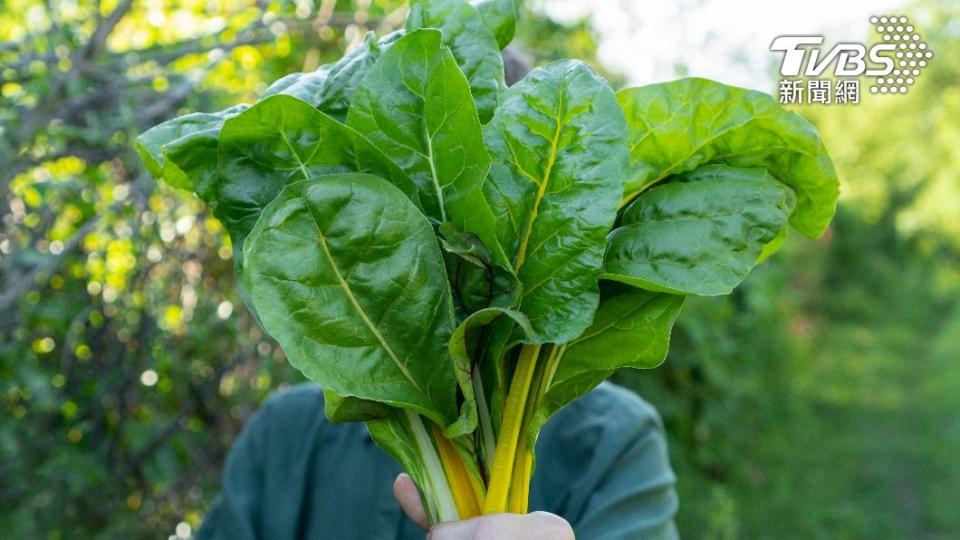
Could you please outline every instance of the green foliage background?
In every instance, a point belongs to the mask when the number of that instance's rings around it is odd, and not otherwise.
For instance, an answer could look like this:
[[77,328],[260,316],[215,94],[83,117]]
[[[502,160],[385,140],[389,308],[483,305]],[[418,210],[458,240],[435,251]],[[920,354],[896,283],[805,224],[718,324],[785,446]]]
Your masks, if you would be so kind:
[[[270,392],[301,380],[273,343],[262,335],[234,292],[229,246],[220,226],[192,196],[158,185],[147,176],[131,147],[132,138],[146,127],[174,115],[252,100],[272,81],[289,72],[307,70],[337,56],[368,29],[387,31],[403,23],[397,0],[227,2],[186,0],[162,3],[137,0],[50,2],[0,0],[0,506],[5,538],[154,538],[171,534],[180,521],[196,526],[215,491],[224,454],[245,419]],[[960,363],[960,123],[960,36],[955,25],[960,9],[947,0],[929,0],[904,9],[919,23],[937,57],[908,96],[865,98],[861,105],[802,109],[818,125],[844,181],[841,209],[830,231],[819,242],[792,237],[783,252],[756,270],[731,298],[690,298],[679,321],[668,362],[657,370],[616,375],[659,408],[667,424],[682,504],[677,524],[687,538],[953,538],[960,530],[956,488],[960,483]],[[520,29],[521,52],[535,63],[566,56],[596,58],[597,38],[586,21],[570,26],[551,21],[533,5]]]

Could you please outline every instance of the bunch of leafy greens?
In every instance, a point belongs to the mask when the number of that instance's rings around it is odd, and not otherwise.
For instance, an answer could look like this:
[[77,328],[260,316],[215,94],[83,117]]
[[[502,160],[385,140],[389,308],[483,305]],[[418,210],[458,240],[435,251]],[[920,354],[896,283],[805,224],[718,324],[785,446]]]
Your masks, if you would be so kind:
[[140,136],[137,147],[153,174],[204,199],[230,234],[242,295],[266,331],[280,343],[291,363],[324,388],[326,413],[333,421],[365,421],[373,438],[405,467],[419,486],[430,520],[437,522],[496,512],[526,512],[534,445],[541,426],[557,410],[594,387],[619,367],[652,368],[665,359],[671,329],[686,295],[723,295],[736,288],[753,266],[778,249],[790,227],[811,238],[822,234],[834,212],[839,185],[829,156],[811,124],[780,107],[767,95],[696,78],[616,91],[580,61],[560,61],[537,68],[510,89],[504,83],[501,50],[512,38],[518,10],[513,0],[413,0],[404,30],[378,38],[372,34],[337,62],[280,79],[257,102],[210,114],[190,114],[161,124]]

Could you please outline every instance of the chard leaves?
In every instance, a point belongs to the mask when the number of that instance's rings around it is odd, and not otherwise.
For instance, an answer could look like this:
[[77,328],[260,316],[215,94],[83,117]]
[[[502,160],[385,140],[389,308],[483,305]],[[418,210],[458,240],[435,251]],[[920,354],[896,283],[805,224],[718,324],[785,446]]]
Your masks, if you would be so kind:
[[481,124],[488,122],[497,106],[498,97],[504,85],[504,67],[497,40],[475,7],[463,0],[411,0],[409,13],[406,26],[408,32],[421,28],[439,28],[443,34],[443,43],[448,46],[469,83]]
[[[457,379],[464,392],[465,401],[473,406],[472,419],[464,412],[461,416],[461,422],[469,418],[476,427],[476,406],[482,409],[479,428],[484,432],[481,436],[486,442],[493,442],[494,425],[490,420],[490,406],[499,407],[499,397],[495,395],[502,375],[495,365],[488,366],[494,369],[484,377],[480,375],[479,359],[485,353],[490,343],[477,335],[482,331],[495,329],[490,325],[499,318],[506,324],[500,324],[499,328],[509,336],[514,325],[526,335],[532,337],[533,333],[525,316],[521,313],[513,310],[495,307],[482,309],[474,312],[457,326],[450,339],[449,350],[454,363]],[[454,429],[448,428],[447,435],[452,436],[461,434]],[[473,381],[482,382],[480,388],[475,388]],[[475,395],[476,390],[482,391]]]
[[216,152],[220,134],[224,122],[247,109],[249,105],[238,105],[216,113],[194,113],[175,118],[160,124],[141,134],[137,139],[136,147],[149,172],[174,187],[194,191],[208,204],[212,201],[211,186],[216,175],[217,165]]
[[619,227],[609,234],[603,277],[649,290],[678,294],[711,295],[729,294],[744,278],[757,261],[765,247],[785,228],[794,203],[794,192],[762,170],[737,168],[724,165],[710,165],[675,177],[669,182],[655,186],[638,196],[623,213]]
[[627,171],[626,129],[622,113],[608,84],[579,61],[561,61],[539,68],[505,92],[496,114],[483,133],[494,160],[484,190],[497,218],[497,234],[522,285],[520,308],[538,335],[547,342],[564,342],[576,337],[589,325],[598,302],[597,281],[603,255],[605,238],[614,220]]
[[396,410],[383,403],[352,397],[341,397],[328,388],[323,388],[324,402],[324,415],[332,422],[337,423],[357,421],[368,421],[391,417]]
[[409,33],[396,41],[373,67],[357,89],[347,119],[347,124],[365,136],[414,180],[425,215],[439,222],[450,222],[460,230],[476,235],[492,253],[494,261],[504,265],[506,259],[496,240],[492,213],[483,198],[482,184],[489,168],[490,158],[484,146],[480,125],[468,83],[450,50],[443,46],[441,32],[433,29],[421,29]]
[[255,105],[173,119],[143,134],[136,144],[149,170],[172,185],[194,190],[223,222],[233,241],[241,295],[268,334],[279,342],[292,365],[324,388],[326,414],[333,421],[366,421],[373,439],[402,463],[420,487],[431,522],[469,516],[479,511],[524,513],[537,433],[548,417],[622,367],[651,368],[662,362],[685,295],[725,295],[739,284],[755,264],[779,248],[791,226],[809,237],[822,233],[834,211],[838,189],[834,168],[813,126],[762,94],[695,78],[617,92],[582,63],[566,60],[541,67],[507,90],[500,51],[515,34],[519,0],[412,0],[405,29],[379,39],[372,34],[337,62],[275,81]]
[[442,426],[452,424],[458,416],[455,395],[457,385],[447,348],[454,327],[449,287],[435,235],[429,223],[397,188],[377,177],[360,174],[341,174],[288,185],[265,210],[244,245],[244,281],[263,326],[282,346],[291,364],[338,397],[377,401],[423,414]]
[[495,35],[498,45],[503,50],[513,39],[516,30],[518,15],[518,4],[520,0],[475,0],[471,3],[479,12],[485,24]]
[[511,271],[500,266],[494,261],[490,253],[477,236],[460,231],[448,223],[438,226],[439,236],[448,270],[448,274],[454,293],[454,299],[458,320],[462,320],[476,311],[490,307],[507,307],[515,305],[519,287],[515,276]]
[[806,236],[815,237],[821,234],[834,214],[838,192],[838,180],[831,160],[815,128],[802,117],[779,106],[769,95],[696,78],[689,78],[671,82],[621,90],[617,96],[626,116],[630,131],[631,174],[626,186],[626,198],[630,199],[652,185],[673,175],[693,170],[705,164],[720,163],[740,167],[756,167],[768,170],[772,176],[791,187],[797,195],[797,203],[790,220],[791,226]]
[[[195,191],[201,199],[215,207],[216,203],[214,188],[217,174],[217,151],[223,124],[247,109],[249,105],[242,104],[214,113],[194,113],[175,118],[151,128],[138,137],[136,146],[150,173],[175,187]],[[335,63],[325,65],[312,72],[290,74],[276,81],[267,88],[260,101],[279,94],[293,97],[308,103],[340,121],[344,120],[354,90],[370,68],[404,31],[398,31],[378,39],[373,32],[368,33],[363,42]]]
[[662,363],[666,356],[672,327],[678,316],[684,300],[683,296],[656,293],[622,286],[615,291],[604,296],[591,326],[579,337],[567,344],[553,380],[553,385],[558,386],[586,371],[597,370],[608,370],[624,367],[647,369],[656,367]]
[[368,32],[363,41],[335,63],[325,65],[312,72],[290,74],[274,82],[265,92],[262,98],[277,94],[289,95],[307,102],[339,121],[345,120],[353,92],[365,75],[381,56],[397,39],[403,35],[403,31],[397,31],[378,39],[373,32]]
[[534,426],[538,429],[553,413],[599,384],[615,370],[624,367],[647,369],[656,367],[663,362],[667,354],[672,327],[678,316],[684,300],[682,296],[649,292],[607,282],[603,287],[604,295],[593,322],[583,334],[562,347],[556,370],[537,407],[538,422]]
[[409,178],[361,135],[297,98],[284,95],[275,95],[262,100],[246,111],[226,122],[222,130],[219,148],[220,172],[216,182],[213,201],[216,214],[223,222],[238,247],[256,222],[263,208],[273,200],[284,186],[296,181],[310,179],[327,174],[351,172],[368,172],[389,179],[413,200],[417,200],[417,189]]

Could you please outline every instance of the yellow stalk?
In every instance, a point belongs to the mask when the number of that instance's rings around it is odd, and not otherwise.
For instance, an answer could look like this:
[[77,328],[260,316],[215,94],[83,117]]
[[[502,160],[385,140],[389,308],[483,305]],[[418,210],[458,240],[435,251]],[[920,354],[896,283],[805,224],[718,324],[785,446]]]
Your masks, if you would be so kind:
[[540,345],[524,345],[521,350],[503,412],[503,418],[490,473],[490,481],[483,507],[483,514],[507,512],[507,502],[518,444],[531,385],[540,350]]
[[530,427],[534,419],[539,401],[548,386],[547,378],[552,381],[560,348],[558,345],[552,344],[545,362],[538,362],[530,386],[532,394],[528,397],[518,442],[517,453],[514,462],[510,492],[510,503],[509,512],[519,514],[528,513],[530,484],[532,478],[534,458],[534,449],[530,444]]
[[527,435],[521,434],[513,472],[512,485],[510,489],[510,497],[509,512],[517,514],[526,514],[528,511],[530,481],[532,474],[534,454],[529,447]]
[[480,515],[480,502],[482,498],[482,492],[477,492],[477,483],[469,473],[460,455],[438,427],[434,425],[434,437],[437,443],[440,459],[457,508],[458,513],[461,519],[468,519]]

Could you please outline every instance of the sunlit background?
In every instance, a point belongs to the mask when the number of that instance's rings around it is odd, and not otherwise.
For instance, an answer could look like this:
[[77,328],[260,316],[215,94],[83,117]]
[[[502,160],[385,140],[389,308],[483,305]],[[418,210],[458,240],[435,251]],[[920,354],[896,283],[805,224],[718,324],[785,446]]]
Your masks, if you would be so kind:
[[[217,1],[103,0],[0,0],[0,515],[0,537],[21,539],[189,537],[215,493],[224,454],[244,421],[270,392],[301,380],[253,321],[234,292],[230,245],[220,226],[194,198],[150,180],[130,145],[137,133],[166,118],[252,100],[283,73],[313,69],[337,57],[368,30],[387,32],[403,23],[402,3],[394,0]],[[695,75],[776,93],[778,57],[768,50],[776,35],[823,33],[828,42],[870,40],[870,15],[904,14],[915,23],[937,56],[907,95],[863,96],[860,104],[798,107],[821,130],[841,174],[843,195],[835,224],[820,241],[790,238],[785,251],[755,271],[733,297],[689,300],[678,324],[669,360],[656,371],[620,373],[616,378],[659,407],[667,427],[681,501],[677,523],[685,538],[947,539],[960,537],[960,302],[960,5],[950,0],[895,1],[529,0],[516,47],[536,64],[565,56],[585,58],[620,87]]]

